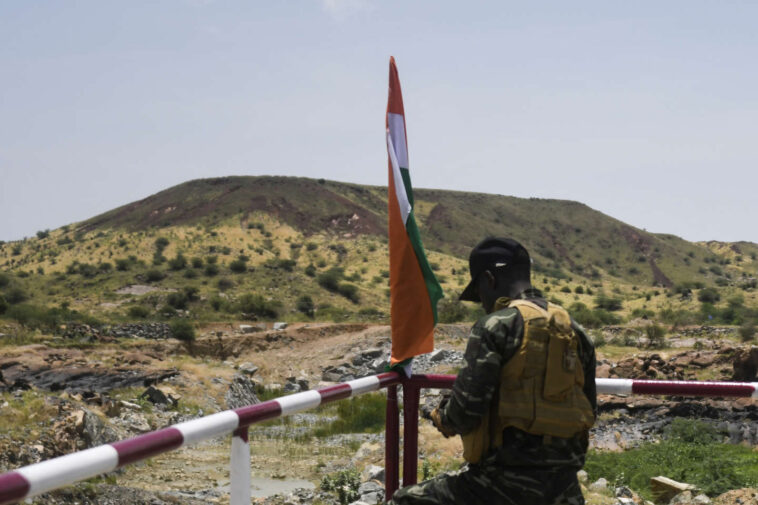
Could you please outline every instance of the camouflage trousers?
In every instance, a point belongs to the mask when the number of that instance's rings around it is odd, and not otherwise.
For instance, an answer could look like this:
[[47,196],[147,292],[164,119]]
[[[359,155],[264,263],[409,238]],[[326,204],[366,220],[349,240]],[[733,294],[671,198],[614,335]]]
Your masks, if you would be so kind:
[[471,465],[461,470],[447,473],[430,480],[398,490],[390,503],[397,505],[441,505],[445,504],[484,505],[584,505],[585,502],[576,475],[576,469],[562,469],[558,470],[509,468],[478,465]]

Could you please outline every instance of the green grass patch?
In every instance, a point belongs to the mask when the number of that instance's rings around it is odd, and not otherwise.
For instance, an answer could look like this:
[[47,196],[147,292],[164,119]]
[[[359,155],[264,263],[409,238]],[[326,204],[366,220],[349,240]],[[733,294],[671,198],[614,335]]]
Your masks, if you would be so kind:
[[601,477],[620,485],[626,485],[638,492],[646,499],[652,500],[649,486],[650,478],[661,475],[682,482],[693,484],[712,497],[730,490],[758,485],[758,455],[751,448],[721,443],[723,436],[712,426],[701,421],[676,418],[666,434],[667,439],[658,443],[651,443],[620,453],[589,451],[585,468],[592,482]]
[[377,433],[384,429],[386,410],[386,396],[381,393],[372,393],[341,401],[337,403],[337,418],[326,425],[315,429],[313,434],[317,437],[325,437],[345,433]]

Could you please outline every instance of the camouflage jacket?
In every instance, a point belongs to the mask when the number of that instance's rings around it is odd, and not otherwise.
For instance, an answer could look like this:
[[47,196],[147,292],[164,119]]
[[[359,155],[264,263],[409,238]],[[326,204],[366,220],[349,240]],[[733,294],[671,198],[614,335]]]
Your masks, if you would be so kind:
[[[488,412],[494,394],[499,384],[501,367],[519,350],[523,336],[523,319],[517,308],[507,308],[484,316],[472,327],[464,357],[464,366],[456,378],[450,399],[441,414],[442,424],[460,434],[466,434],[478,426],[482,418]],[[579,468],[583,465],[587,447],[587,436],[581,436],[570,439],[552,439],[549,443],[545,443],[542,436],[532,435],[515,428],[505,428],[503,446],[491,452],[486,458],[489,463],[510,466],[552,467],[563,466]],[[582,328],[572,320],[572,325],[580,338],[579,355],[585,377],[585,384],[583,390],[596,414],[597,410],[595,378],[595,349]],[[531,301],[546,308],[546,302],[538,290],[530,289],[523,292],[519,298]],[[499,318],[499,324],[491,324],[490,318]]]

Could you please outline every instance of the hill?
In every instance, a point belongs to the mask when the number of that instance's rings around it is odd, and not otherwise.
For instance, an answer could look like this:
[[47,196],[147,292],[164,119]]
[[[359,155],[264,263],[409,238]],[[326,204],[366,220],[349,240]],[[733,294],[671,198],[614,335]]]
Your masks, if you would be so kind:
[[[293,177],[226,177],[190,181],[84,221],[51,231],[40,231],[35,238],[0,245],[1,292],[7,306],[23,303],[74,309],[110,320],[185,317],[213,320],[232,318],[311,317],[315,310],[320,318],[382,318],[387,313],[386,188]],[[415,191],[417,219],[430,259],[449,297],[464,287],[468,277],[466,257],[471,247],[487,235],[513,236],[526,245],[534,259],[535,283],[563,304],[583,303],[626,316],[650,315],[665,310],[697,310],[700,291],[713,289],[718,296],[706,299],[723,306],[736,296],[742,297],[741,306],[753,303],[758,264],[758,245],[751,243],[691,243],[673,235],[649,233],[576,202],[427,189]],[[450,300],[448,310],[461,310]]]

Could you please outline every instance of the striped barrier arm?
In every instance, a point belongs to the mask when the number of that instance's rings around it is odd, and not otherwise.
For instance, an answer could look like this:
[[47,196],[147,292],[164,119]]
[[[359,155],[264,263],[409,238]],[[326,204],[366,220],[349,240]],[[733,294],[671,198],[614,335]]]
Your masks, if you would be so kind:
[[[389,372],[287,396],[257,404],[226,411],[185,422],[129,439],[81,451],[31,465],[0,475],[0,505],[11,503],[112,471],[120,467],[158,455],[162,453],[234,432],[233,451],[232,457],[247,446],[247,427],[255,423],[292,414],[327,403],[375,391],[400,382],[400,374]],[[244,442],[245,446],[240,446],[238,438]]]
[[[233,432],[232,461],[242,463],[250,457],[247,442],[247,427],[255,423],[288,415],[331,402],[374,391],[403,382],[399,374],[390,372],[300,393],[192,420],[126,440],[81,451],[31,465],[0,475],[0,505],[8,504],[49,491],[185,446]],[[596,379],[598,394],[637,394],[732,397],[751,397],[758,400],[758,383],[666,381],[621,379]],[[405,383],[414,383],[415,389],[430,388],[451,388],[455,379],[455,375],[415,375]],[[245,495],[249,504],[249,488],[231,503],[244,503]],[[249,470],[242,473],[237,465],[232,464],[235,473],[246,474],[249,482]]]

